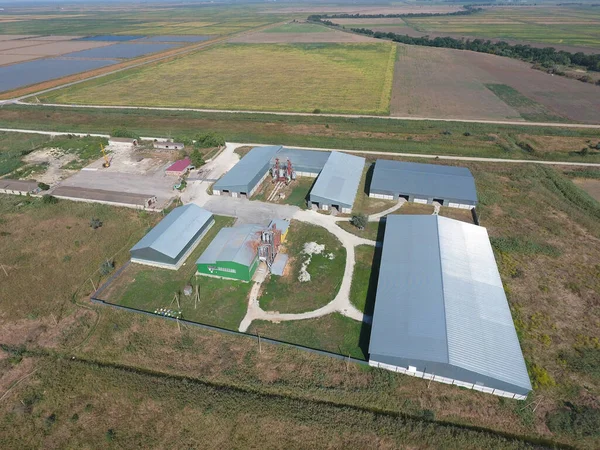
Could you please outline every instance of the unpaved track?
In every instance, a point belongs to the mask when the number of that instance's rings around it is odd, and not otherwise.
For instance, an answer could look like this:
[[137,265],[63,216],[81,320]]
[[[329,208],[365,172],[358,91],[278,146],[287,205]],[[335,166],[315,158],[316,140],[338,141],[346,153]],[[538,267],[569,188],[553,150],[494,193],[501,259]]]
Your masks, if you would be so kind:
[[[370,118],[392,120],[449,122],[472,123],[542,127],[567,128],[579,128],[600,129],[600,124],[567,123],[545,122],[508,121],[452,118],[419,117],[411,116],[384,116],[353,114],[345,114],[323,113],[319,114],[295,112],[256,111],[240,110],[224,110],[196,108],[159,107],[137,106],[116,106],[94,105],[61,104],[51,103],[26,103],[20,100],[47,92],[46,90],[38,93],[29,95],[16,99],[0,101],[0,106],[3,104],[13,104],[28,105],[34,107],[46,107],[102,109],[145,110],[166,111],[181,111],[215,113],[242,114],[260,114],[265,115],[288,116],[332,117],[356,119],[357,118]],[[47,91],[59,89],[53,88]]]

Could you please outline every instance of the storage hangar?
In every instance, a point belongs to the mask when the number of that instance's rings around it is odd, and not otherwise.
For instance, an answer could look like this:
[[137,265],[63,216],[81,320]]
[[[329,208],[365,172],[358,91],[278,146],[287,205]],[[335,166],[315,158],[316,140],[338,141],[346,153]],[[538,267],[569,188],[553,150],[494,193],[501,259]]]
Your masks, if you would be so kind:
[[0,179],[0,193],[22,195],[33,194],[38,194],[41,190],[38,185],[35,181],[27,180]]
[[279,158],[280,163],[284,163],[289,159],[293,165],[293,169],[298,177],[310,177],[315,178],[323,169],[327,161],[331,154],[331,152],[312,150],[305,150],[292,148],[282,147],[271,160],[271,165],[275,165],[275,158]]
[[265,146],[263,147],[255,147],[247,154],[220,179],[213,186],[213,195],[231,194],[232,197],[250,197],[268,175],[271,158],[283,147],[279,146]]
[[174,209],[165,217],[131,249],[131,261],[136,263],[176,270],[182,265],[214,223],[213,214],[194,204],[189,204]]
[[236,227],[221,229],[217,235],[197,261],[197,270],[199,274],[217,277],[234,279],[249,282],[252,278],[259,262],[258,251],[261,240],[261,232],[263,228],[257,225],[248,224]]
[[332,152],[317,179],[309,195],[309,207],[314,205],[321,209],[327,210],[331,208],[335,208],[342,213],[350,213],[355,199],[358,187],[360,184],[365,164],[365,158],[338,152]]
[[434,215],[426,216],[398,216],[387,218],[369,349],[369,365],[417,377],[460,386],[505,397],[524,400],[532,388],[486,228]]
[[467,168],[429,164],[415,163],[380,159],[376,161],[369,190],[369,197],[394,200],[403,197],[410,201],[426,204],[437,202],[444,206],[471,209],[477,205],[477,194],[474,179],[471,173]]

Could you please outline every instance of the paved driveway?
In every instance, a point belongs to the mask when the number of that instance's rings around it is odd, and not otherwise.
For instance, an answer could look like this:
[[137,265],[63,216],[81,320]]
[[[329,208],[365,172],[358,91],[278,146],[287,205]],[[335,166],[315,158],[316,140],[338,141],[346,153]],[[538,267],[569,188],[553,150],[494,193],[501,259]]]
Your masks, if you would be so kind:
[[234,216],[238,218],[236,224],[245,224],[249,223],[263,225],[268,225],[271,219],[291,219],[301,209],[295,206],[281,205],[256,201],[251,201],[246,199],[223,196],[211,196],[211,198],[205,203],[203,207],[217,215]]

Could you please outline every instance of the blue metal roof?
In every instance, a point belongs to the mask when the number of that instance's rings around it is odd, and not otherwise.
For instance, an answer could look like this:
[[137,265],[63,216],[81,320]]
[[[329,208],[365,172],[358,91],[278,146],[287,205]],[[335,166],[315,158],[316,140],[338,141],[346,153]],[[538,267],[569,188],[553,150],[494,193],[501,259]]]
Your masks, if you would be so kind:
[[289,159],[292,163],[293,169],[298,172],[306,172],[318,174],[324,167],[331,153],[326,151],[307,150],[283,147],[277,153],[271,160],[271,164],[275,164],[275,158],[279,158],[280,163],[284,163]]
[[369,350],[371,354],[388,356],[402,360],[420,361],[447,366],[453,370],[478,374],[503,383],[501,389],[508,385],[515,387],[511,392],[532,390],[521,349],[487,232],[485,228],[438,216],[397,216],[387,218]]
[[461,200],[471,203],[477,203],[477,197],[474,179],[468,168],[460,167],[395,161],[391,160],[377,159],[370,187],[370,192],[381,194],[395,195],[399,194],[404,195],[408,194],[427,198],[429,197],[445,199]]
[[149,248],[170,258],[176,258],[180,253],[196,235],[213,217],[212,213],[194,204],[189,204],[174,209],[166,216],[131,249],[132,252],[138,250]]
[[248,224],[230,228],[225,228],[221,229],[215,238],[195,263],[200,264],[214,264],[218,261],[226,261],[235,262],[246,266],[250,266],[254,260],[257,254],[256,245],[260,240],[260,232],[264,229],[258,225]]
[[255,184],[269,168],[271,158],[283,147],[279,146],[265,146],[252,148],[249,152],[219,180],[213,186],[213,190],[227,190],[237,192],[247,192],[251,191]]
[[317,179],[310,193],[310,201],[321,202],[338,205],[349,208],[352,207],[361,179],[365,164],[364,158],[339,152],[332,152]]

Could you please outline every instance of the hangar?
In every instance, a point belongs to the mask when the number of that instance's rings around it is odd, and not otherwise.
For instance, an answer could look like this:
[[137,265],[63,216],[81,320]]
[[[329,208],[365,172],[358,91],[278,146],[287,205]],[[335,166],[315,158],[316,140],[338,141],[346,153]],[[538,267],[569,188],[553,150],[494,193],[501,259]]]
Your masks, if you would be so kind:
[[334,208],[343,213],[350,213],[352,209],[357,190],[361,180],[365,162],[365,158],[338,152],[332,152],[317,179],[309,195],[309,207],[314,205],[321,209],[327,210]]
[[220,179],[213,186],[213,195],[225,195],[229,194],[233,197],[251,197],[254,192],[268,175],[271,160],[282,147],[280,146],[265,146],[263,147],[255,147],[247,154]]
[[378,159],[375,164],[369,190],[369,197],[396,200],[401,196],[412,202],[430,204],[437,202],[444,206],[471,209],[477,205],[477,194],[474,179],[468,168],[460,167],[406,162]]
[[257,249],[260,243],[262,227],[256,225],[249,224],[236,227],[221,229],[214,239],[196,262],[198,274],[233,279],[249,282],[252,278],[259,262],[259,258]]
[[486,229],[478,226],[435,215],[425,216],[389,216],[387,219],[369,350],[369,365],[421,378],[459,386],[501,396],[523,400],[532,389],[524,359]]
[[189,204],[174,209],[165,217],[130,250],[132,262],[169,269],[178,270],[214,223],[213,214],[194,204]]

